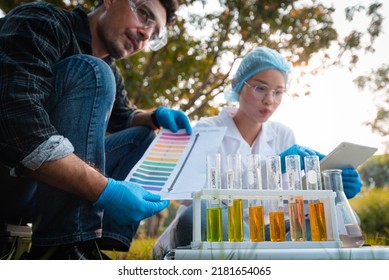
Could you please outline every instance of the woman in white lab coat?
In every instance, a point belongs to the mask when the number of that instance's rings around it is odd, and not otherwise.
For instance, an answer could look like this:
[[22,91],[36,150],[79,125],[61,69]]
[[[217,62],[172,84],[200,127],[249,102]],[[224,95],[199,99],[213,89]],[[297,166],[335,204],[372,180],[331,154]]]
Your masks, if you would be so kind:
[[[311,155],[318,155],[321,159],[323,155],[309,148],[297,145],[293,131],[283,124],[268,120],[279,106],[286,92],[292,69],[290,63],[275,50],[264,47],[259,47],[248,53],[243,59],[236,72],[232,81],[232,88],[225,93],[227,101],[238,101],[240,105],[236,108],[232,107],[224,108],[218,116],[201,119],[195,126],[202,127],[226,126],[227,130],[219,150],[222,157],[222,188],[225,188],[226,158],[228,154],[241,154],[242,160],[249,154],[259,154],[263,159],[269,156],[280,155],[282,164],[286,155],[296,154],[300,156],[302,165],[304,156]],[[162,235],[154,248],[154,255],[158,257],[162,247],[164,251],[181,246],[189,245],[192,240],[192,207],[182,206],[175,219]],[[352,170],[346,178],[345,187],[351,184],[356,194],[360,189],[362,185],[356,170]],[[227,225],[226,215],[223,215],[223,225]],[[227,240],[226,229],[223,240]],[[202,217],[202,224],[205,224],[205,217]],[[245,160],[243,160],[243,170],[245,170]],[[245,236],[249,230],[245,227]],[[263,174],[262,178],[267,178]],[[205,232],[203,238],[205,239]]]

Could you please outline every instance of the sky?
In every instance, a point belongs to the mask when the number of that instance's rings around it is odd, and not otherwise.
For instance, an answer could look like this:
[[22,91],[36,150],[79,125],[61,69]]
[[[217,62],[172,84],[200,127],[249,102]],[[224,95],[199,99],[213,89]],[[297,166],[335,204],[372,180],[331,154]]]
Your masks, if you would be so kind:
[[[338,144],[345,141],[379,148],[376,154],[384,153],[383,139],[378,135],[372,133],[370,127],[363,124],[367,121],[371,121],[375,118],[376,109],[373,102],[372,93],[367,91],[359,91],[353,81],[358,75],[367,74],[371,68],[375,68],[384,63],[389,63],[389,58],[386,51],[389,46],[389,33],[383,33],[377,41],[375,46],[377,51],[373,54],[363,56],[352,74],[347,68],[332,67],[316,77],[310,76],[308,81],[311,87],[311,96],[299,98],[285,97],[278,109],[271,119],[277,121],[283,122],[294,130],[299,144],[307,146],[326,154],[333,150]],[[334,1],[324,0],[325,3],[333,3],[336,10],[334,17],[335,28],[341,35],[346,33],[352,26],[344,21],[344,8],[351,5],[370,3],[374,1]],[[389,14],[389,5],[388,1],[383,1],[384,16]],[[384,21],[383,30],[388,32],[389,24],[387,17]],[[368,22],[360,17],[357,24],[361,26]]]

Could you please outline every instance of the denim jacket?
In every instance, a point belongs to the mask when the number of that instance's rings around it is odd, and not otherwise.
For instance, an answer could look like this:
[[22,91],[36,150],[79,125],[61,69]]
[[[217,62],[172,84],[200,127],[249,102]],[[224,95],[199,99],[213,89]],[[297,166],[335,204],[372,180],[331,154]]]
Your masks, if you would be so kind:
[[[0,165],[6,166],[11,170],[19,166],[33,170],[39,167],[23,166],[26,158],[36,156],[38,147],[46,146],[46,154],[51,152],[57,154],[59,158],[73,152],[72,144],[59,134],[50,123],[48,116],[42,105],[52,91],[52,67],[58,62],[70,56],[77,54],[87,54],[92,55],[91,36],[87,15],[82,9],[77,8],[70,12],[59,8],[51,4],[40,2],[36,2],[19,6],[0,19]],[[130,126],[136,107],[130,103],[124,88],[123,79],[111,56],[104,59],[110,66],[116,79],[117,90],[114,105],[108,127],[108,132],[115,132]]]

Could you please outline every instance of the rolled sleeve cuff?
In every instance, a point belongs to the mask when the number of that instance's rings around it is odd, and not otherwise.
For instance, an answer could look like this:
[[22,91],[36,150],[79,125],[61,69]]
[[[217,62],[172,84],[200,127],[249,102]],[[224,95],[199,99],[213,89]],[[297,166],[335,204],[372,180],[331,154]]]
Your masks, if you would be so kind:
[[128,126],[126,127],[133,127],[133,123],[134,117],[138,114],[145,111],[141,110],[138,109],[134,111],[131,115],[128,121]]
[[74,152],[74,148],[70,141],[66,138],[62,136],[58,135],[54,135],[37,147],[34,151],[24,158],[18,166],[10,170],[10,176],[18,176],[25,175],[26,171],[33,171],[39,168],[43,163],[47,161],[56,160],[64,157]]

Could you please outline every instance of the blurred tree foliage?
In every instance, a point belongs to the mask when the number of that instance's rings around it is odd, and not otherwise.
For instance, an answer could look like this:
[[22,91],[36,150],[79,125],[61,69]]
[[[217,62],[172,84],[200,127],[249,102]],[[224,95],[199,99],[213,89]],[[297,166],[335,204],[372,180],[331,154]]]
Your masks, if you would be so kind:
[[[341,58],[345,55],[350,58],[348,65],[351,69],[364,51],[373,52],[373,44],[375,39],[381,32],[382,17],[380,13],[381,4],[377,3],[366,7],[358,5],[347,9],[345,15],[347,20],[352,21],[356,13],[362,13],[371,20],[368,29],[364,32],[353,30],[346,36],[341,39],[334,27],[333,16],[334,9],[316,1],[284,0],[265,0],[261,1],[245,0],[181,0],[181,7],[177,24],[168,31],[170,39],[166,47],[156,52],[143,52],[117,62],[122,68],[130,98],[141,108],[149,108],[163,105],[178,108],[186,112],[191,119],[218,113],[218,108],[215,100],[229,83],[229,79],[237,59],[256,46],[263,45],[277,49],[287,57],[296,66],[306,66],[313,55],[320,54],[323,67],[341,63]],[[71,9],[79,4],[87,10],[91,9],[95,1],[91,0],[48,0],[46,1]],[[0,9],[6,13],[19,4],[34,1],[22,0],[1,0]],[[334,59],[330,54],[330,49],[335,47],[339,55]],[[310,94],[308,91],[295,93],[300,96]],[[219,3],[219,7],[211,8],[210,4]],[[369,44],[364,44],[362,38],[368,38]]]
[[366,244],[377,245],[382,245],[389,246],[389,187],[384,188],[375,188],[362,191],[360,194],[349,201],[351,205],[358,215],[361,223],[360,224],[365,238]]
[[369,185],[380,188],[382,187],[389,186],[389,155],[388,154],[384,155],[377,155],[373,156],[366,161],[363,165],[358,168],[361,178],[365,186],[369,186]]
[[375,102],[377,107],[377,112],[376,116],[373,121],[365,123],[371,127],[372,131],[377,133],[382,136],[386,145],[386,153],[389,153],[389,86],[389,64],[384,64],[377,69],[373,69],[368,73],[366,75],[357,77],[355,81],[359,88],[364,89],[369,89],[374,95]]

